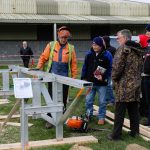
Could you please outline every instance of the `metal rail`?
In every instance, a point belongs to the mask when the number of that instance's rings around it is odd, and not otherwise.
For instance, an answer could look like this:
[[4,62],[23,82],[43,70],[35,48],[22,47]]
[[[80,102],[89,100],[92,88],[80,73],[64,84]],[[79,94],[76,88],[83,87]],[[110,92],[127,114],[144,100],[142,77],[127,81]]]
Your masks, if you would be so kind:
[[[27,146],[28,148],[28,115],[31,115],[35,117],[33,118],[42,118],[55,126],[56,126],[56,139],[59,140],[63,140],[63,125],[66,120],[70,114],[74,111],[77,105],[80,101],[80,96],[81,96],[84,89],[92,86],[92,83],[90,82],[74,79],[68,77],[64,77],[59,75],[48,73],[42,71],[36,70],[38,71],[30,70],[27,68],[11,65],[10,65],[8,70],[5,72],[9,73],[7,74],[12,73],[13,76],[13,78],[25,78],[30,76],[32,79],[32,84],[33,94],[32,103],[31,105],[25,104],[24,99],[21,99],[21,138],[22,150],[24,150]],[[64,84],[81,89],[72,103],[68,108],[65,114],[63,114],[63,98],[62,100],[63,95],[62,88],[62,84]],[[45,84],[48,82],[52,82],[53,91],[53,97],[50,96],[47,88]],[[7,76],[3,75],[3,82],[7,82],[7,88],[5,87],[3,91],[1,92],[5,92],[2,94],[6,94],[5,89],[7,89],[9,94],[8,81],[8,75]],[[43,95],[46,105],[44,106],[41,105],[41,95]],[[11,110],[11,116],[9,114],[9,118],[13,115],[12,112],[15,112],[15,110]],[[51,113],[51,117],[47,116],[47,112]],[[17,72],[17,76],[13,74],[15,72]],[[2,85],[5,86],[5,84]]]

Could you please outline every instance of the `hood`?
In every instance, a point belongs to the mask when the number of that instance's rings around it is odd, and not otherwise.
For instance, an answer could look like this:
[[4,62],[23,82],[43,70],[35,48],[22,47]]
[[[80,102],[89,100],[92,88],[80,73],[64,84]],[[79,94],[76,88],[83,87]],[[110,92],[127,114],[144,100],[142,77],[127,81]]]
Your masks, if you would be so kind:
[[126,53],[130,53],[132,49],[132,51],[133,51],[138,55],[143,55],[144,51],[140,45],[140,44],[134,41],[129,40],[129,42],[128,40],[125,44],[125,48],[124,48]]
[[110,47],[110,37],[108,36],[103,36],[104,41],[106,46],[106,49]]

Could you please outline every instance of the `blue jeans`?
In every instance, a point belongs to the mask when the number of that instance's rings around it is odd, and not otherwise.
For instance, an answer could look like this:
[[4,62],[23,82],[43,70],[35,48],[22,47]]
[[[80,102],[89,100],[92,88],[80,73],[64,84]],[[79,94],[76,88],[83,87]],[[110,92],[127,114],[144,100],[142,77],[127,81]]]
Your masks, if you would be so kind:
[[115,99],[113,91],[112,82],[112,80],[110,76],[108,79],[107,91],[106,94],[106,101],[111,103],[115,103]]
[[105,99],[106,94],[107,86],[93,86],[91,90],[87,96],[86,97],[86,112],[91,116],[93,116],[93,106],[96,93],[97,91],[98,95],[99,109],[99,113],[98,118],[101,119],[105,119],[106,111],[106,104],[107,106],[106,97]]

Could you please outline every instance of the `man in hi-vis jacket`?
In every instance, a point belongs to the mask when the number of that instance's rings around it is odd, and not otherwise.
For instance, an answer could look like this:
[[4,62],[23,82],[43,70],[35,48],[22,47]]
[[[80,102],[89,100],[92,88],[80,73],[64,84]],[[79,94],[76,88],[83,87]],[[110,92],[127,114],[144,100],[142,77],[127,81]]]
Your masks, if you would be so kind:
[[[48,62],[47,68],[47,72],[68,77],[69,75],[69,73],[72,78],[76,78],[77,72],[77,62],[76,55],[75,51],[74,46],[69,43],[68,42],[68,38],[71,36],[69,27],[63,26],[59,28],[57,33],[58,35],[58,40],[56,41],[52,41],[49,43],[47,45],[40,57],[39,60],[37,67],[40,69],[42,69],[43,68],[45,63]],[[67,100],[68,94],[68,90],[69,86],[65,85],[63,85],[63,94],[64,112],[66,109]],[[51,96],[52,96],[52,83],[48,83],[48,89]]]

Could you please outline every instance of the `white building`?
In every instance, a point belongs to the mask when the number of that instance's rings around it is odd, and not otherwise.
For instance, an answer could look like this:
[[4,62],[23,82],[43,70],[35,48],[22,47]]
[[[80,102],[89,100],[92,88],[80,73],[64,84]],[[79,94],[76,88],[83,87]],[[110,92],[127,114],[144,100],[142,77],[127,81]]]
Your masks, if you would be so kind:
[[[47,42],[53,40],[54,34],[54,24],[58,27],[62,25],[66,25],[70,27],[72,31],[72,37],[71,42],[75,45],[78,57],[84,56],[86,50],[90,48],[90,43],[91,39],[95,36],[111,35],[115,35],[117,31],[124,28],[132,30],[133,35],[137,35],[145,32],[144,29],[146,24],[150,23],[150,4],[144,0],[101,0],[0,0],[0,55],[1,61],[6,60],[18,59],[18,57],[10,57],[10,59],[7,59],[7,57],[2,58],[1,55],[18,55],[18,52],[23,40],[27,40],[30,46],[33,50],[35,55],[39,55],[41,53]],[[143,1],[142,3],[139,1]]]

